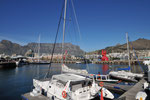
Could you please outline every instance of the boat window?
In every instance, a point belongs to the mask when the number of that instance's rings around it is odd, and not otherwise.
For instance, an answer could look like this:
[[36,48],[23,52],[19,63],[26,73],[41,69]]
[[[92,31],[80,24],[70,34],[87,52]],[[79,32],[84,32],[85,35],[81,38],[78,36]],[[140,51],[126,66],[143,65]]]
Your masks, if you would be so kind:
[[84,81],[86,80],[81,80],[83,81],[79,81],[71,82],[70,84],[70,88],[73,92],[74,91],[80,88],[90,86],[92,85],[92,82],[88,80]]
[[56,81],[63,84],[64,85],[68,82],[66,82],[60,79],[53,77],[53,81]]
[[77,85],[72,85],[72,90],[73,92],[78,89],[81,88],[82,88],[82,84],[75,84]]
[[83,82],[82,87],[91,86],[92,84],[92,82],[90,81],[84,81],[84,84]]

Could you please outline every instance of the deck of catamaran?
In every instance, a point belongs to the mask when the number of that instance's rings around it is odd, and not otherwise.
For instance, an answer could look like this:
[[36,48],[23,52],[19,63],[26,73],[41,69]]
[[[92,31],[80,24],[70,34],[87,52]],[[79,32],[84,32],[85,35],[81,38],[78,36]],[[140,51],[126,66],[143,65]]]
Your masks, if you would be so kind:
[[[116,93],[118,93],[123,94],[118,98],[115,99],[118,100],[135,100],[135,97],[138,92],[142,90],[143,90],[143,86],[142,88],[144,82],[146,82],[145,78],[144,77],[140,80],[138,80],[140,81],[134,84],[136,85],[123,85],[118,83],[121,81],[111,83],[109,82],[104,82],[104,86],[103,87],[107,88],[107,89]],[[31,93],[25,93],[27,94],[23,94],[22,97],[23,100],[49,100],[51,99],[43,95],[35,96],[34,97],[29,94]],[[101,79],[97,80],[96,79],[96,83],[98,83],[99,85],[100,80]]]

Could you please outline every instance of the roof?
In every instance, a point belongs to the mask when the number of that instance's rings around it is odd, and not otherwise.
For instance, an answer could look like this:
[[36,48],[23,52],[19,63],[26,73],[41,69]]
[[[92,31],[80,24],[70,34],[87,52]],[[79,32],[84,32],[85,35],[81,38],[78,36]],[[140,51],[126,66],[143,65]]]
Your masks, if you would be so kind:
[[55,75],[54,74],[53,79],[56,79],[66,83],[67,82],[70,80],[71,81],[80,81],[85,80],[86,77],[85,77],[78,75],[74,74],[70,74],[66,73],[68,74],[61,74]]

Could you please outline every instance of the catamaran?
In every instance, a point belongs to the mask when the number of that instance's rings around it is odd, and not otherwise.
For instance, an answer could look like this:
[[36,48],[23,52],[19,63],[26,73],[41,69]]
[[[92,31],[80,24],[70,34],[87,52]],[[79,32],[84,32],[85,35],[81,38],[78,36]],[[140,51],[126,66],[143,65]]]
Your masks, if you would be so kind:
[[94,98],[98,96],[100,94],[98,94],[101,89],[103,90],[103,96],[106,98],[113,99],[114,97],[112,93],[105,88],[103,88],[99,86],[95,82],[94,80],[92,83],[92,80],[88,78],[84,77],[83,76],[69,73],[67,73],[63,74],[53,75],[51,80],[35,80],[34,78],[33,82],[35,89],[29,94],[32,96],[36,96],[41,95],[42,91],[44,92],[42,93],[47,93],[47,97],[51,98],[49,99],[67,100],[89,100]]
[[138,79],[143,77],[143,74],[132,73],[131,71],[130,64],[131,66],[130,61],[130,55],[129,44],[128,37],[129,39],[128,34],[127,32],[126,34],[127,44],[128,58],[128,63],[129,61],[128,65],[129,64],[128,68],[118,68],[119,71],[111,71],[109,74],[111,77],[122,80],[134,82],[137,82],[136,78],[138,78]]
[[[63,51],[64,45],[64,40],[65,26],[66,14],[67,0],[65,0],[64,11],[64,15],[63,34],[62,51],[62,68],[65,68],[66,71],[69,71],[69,69],[71,73],[64,73],[62,72],[61,74],[53,75],[52,78],[49,78],[41,80],[33,79],[33,86],[35,87],[31,93],[30,91],[30,96],[38,96],[43,94],[44,95],[53,100],[55,99],[58,100],[89,100],[94,98],[98,96],[99,96],[100,90],[102,90],[103,97],[106,98],[113,99],[114,97],[112,93],[108,90],[106,88],[99,86],[97,83],[96,84],[94,78],[93,80],[82,75],[76,74],[77,73],[72,73],[72,71],[80,73],[87,74],[87,71],[83,70],[81,70],[75,71],[67,68],[63,62],[63,55],[64,49]],[[72,0],[71,1],[72,3]]]

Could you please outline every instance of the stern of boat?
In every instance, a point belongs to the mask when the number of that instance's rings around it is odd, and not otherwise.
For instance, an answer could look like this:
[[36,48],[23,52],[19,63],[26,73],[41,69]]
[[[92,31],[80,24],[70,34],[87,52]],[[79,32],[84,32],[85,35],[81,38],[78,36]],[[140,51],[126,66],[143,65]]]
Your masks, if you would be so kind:
[[108,90],[106,88],[102,88],[103,92],[103,97],[110,99],[114,99],[114,95]]
[[89,86],[87,87],[80,88],[76,90],[73,96],[73,98],[77,98],[74,100],[89,100],[95,98],[90,94],[90,90]]
[[97,85],[96,83],[92,85],[91,90],[91,95],[94,97],[99,96],[97,95],[101,94],[101,88],[103,92],[103,97],[106,98],[110,99],[114,99],[114,96],[110,91],[103,87],[103,88],[99,86],[98,87],[98,83]]

